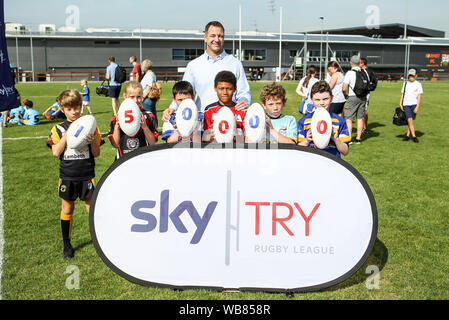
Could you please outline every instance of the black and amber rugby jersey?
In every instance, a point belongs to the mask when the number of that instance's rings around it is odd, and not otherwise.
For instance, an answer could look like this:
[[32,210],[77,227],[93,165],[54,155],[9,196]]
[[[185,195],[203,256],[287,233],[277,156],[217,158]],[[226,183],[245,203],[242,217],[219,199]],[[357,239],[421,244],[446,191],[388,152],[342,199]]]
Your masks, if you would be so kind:
[[[67,146],[60,156],[60,178],[67,180],[87,180],[95,177],[95,162],[90,144],[78,149],[72,149]],[[47,141],[47,146],[50,148],[59,142],[67,130],[71,122],[67,121],[56,125],[52,128]],[[98,126],[96,132],[97,143],[100,147],[104,142],[102,138]]]

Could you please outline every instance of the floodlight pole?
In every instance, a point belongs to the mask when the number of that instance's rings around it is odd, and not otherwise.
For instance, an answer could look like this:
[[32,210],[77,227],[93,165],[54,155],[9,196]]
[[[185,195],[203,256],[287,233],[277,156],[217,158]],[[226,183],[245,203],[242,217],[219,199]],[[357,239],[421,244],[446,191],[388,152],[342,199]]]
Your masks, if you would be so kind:
[[31,65],[32,75],[32,79],[33,83],[35,81],[34,70],[34,60],[33,47],[32,32],[30,29],[30,43],[31,59]]
[[242,27],[241,14],[242,8],[240,3],[239,8],[239,60],[242,61]]
[[141,25],[139,28],[139,63],[143,62],[142,61],[142,38]]
[[282,77],[281,75],[281,71],[282,55],[282,12],[283,8],[281,6],[280,8],[280,29],[279,46],[279,72],[280,76],[279,81],[280,81]]
[[322,55],[323,37],[324,19],[324,17],[319,17],[322,23],[321,24],[321,30],[320,47],[320,65],[319,70],[320,76],[319,74],[319,79],[322,80]]
[[18,44],[18,32],[17,27],[15,27],[16,31],[16,40],[15,38],[16,42],[16,59],[17,73],[19,73],[19,61]]
[[326,73],[328,63],[329,55],[328,56],[329,50],[329,34],[327,31],[326,38],[326,47],[325,62],[324,69]]
[[404,72],[404,81],[406,81],[408,68],[408,58],[409,60],[408,54],[409,54],[408,50],[407,31],[408,10],[408,0],[405,0],[405,17],[404,30],[404,34],[405,50]]
[[232,33],[232,55],[235,56],[235,33],[236,32]]
[[308,50],[307,33],[305,33],[304,36],[304,54],[303,71],[303,78],[306,75],[307,67]]

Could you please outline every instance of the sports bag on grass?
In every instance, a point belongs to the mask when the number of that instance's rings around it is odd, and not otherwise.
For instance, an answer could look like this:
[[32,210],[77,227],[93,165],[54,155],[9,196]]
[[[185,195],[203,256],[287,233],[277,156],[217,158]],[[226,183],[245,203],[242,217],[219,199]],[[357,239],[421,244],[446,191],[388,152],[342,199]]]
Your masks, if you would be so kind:
[[[403,126],[408,125],[404,110],[403,112],[400,107],[397,107],[393,116],[393,124],[397,125],[398,126]],[[405,94],[407,83],[408,82],[405,82],[403,96],[401,102],[402,105]]]
[[105,80],[103,80],[103,81],[96,89],[97,96],[98,95],[107,97],[108,96],[109,86],[110,85],[105,86],[104,84]]
[[398,126],[402,126],[407,125],[407,121],[404,110],[403,112],[400,107],[397,107],[393,116],[393,124],[397,125]]

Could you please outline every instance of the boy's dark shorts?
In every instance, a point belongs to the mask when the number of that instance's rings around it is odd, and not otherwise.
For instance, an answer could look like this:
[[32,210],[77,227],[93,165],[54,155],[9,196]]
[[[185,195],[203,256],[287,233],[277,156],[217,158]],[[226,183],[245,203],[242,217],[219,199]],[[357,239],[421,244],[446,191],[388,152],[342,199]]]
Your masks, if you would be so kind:
[[91,199],[96,186],[96,182],[95,178],[88,180],[67,180],[59,179],[59,197],[67,201],[74,201],[78,198],[83,201],[86,201]]
[[412,118],[414,121],[416,118],[416,113],[414,113],[414,109],[415,109],[417,105],[412,105],[408,106],[403,106],[406,118],[407,119]]
[[119,98],[121,89],[121,85],[117,86],[109,86],[108,93],[108,97],[113,98]]

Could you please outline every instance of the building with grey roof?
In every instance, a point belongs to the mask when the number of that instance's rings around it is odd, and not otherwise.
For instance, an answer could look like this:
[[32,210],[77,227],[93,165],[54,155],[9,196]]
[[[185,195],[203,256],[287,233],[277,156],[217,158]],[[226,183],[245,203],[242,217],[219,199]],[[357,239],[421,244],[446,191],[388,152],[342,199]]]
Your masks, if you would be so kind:
[[[91,29],[83,32],[58,31],[52,28],[42,31],[30,31],[22,28],[15,31],[7,29],[6,34],[9,57],[12,64],[17,67],[19,76],[33,70],[38,80],[49,80],[48,74],[51,80],[77,80],[88,75],[91,80],[100,80],[108,62],[108,56],[115,56],[117,62],[131,71],[131,66],[128,61],[130,55],[135,55],[139,60],[152,59],[154,71],[158,74],[160,80],[175,80],[180,78],[187,63],[205,52],[203,33],[195,30],[135,30],[131,31]],[[284,72],[296,79],[302,75],[305,66],[312,64],[321,67],[324,74],[326,61],[337,60],[346,71],[349,67],[349,59],[353,54],[368,58],[368,64],[381,78],[390,75],[394,78],[400,78],[404,71],[406,45],[410,45],[409,67],[417,69],[420,77],[427,79],[449,79],[449,41],[441,31],[408,26],[408,36],[406,40],[399,36],[405,26],[399,24],[382,26],[378,31],[379,36],[364,34],[366,28],[352,28],[310,33],[294,33],[282,34],[281,66]],[[241,36],[242,52],[242,62],[249,76],[254,75],[255,79],[274,80],[275,68],[279,66],[279,33],[244,32],[240,34],[226,34],[225,39],[225,50],[239,57],[239,41]],[[71,77],[65,76],[57,77],[58,73],[71,73]]]

